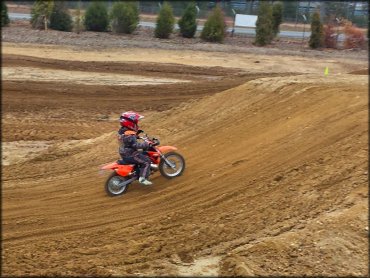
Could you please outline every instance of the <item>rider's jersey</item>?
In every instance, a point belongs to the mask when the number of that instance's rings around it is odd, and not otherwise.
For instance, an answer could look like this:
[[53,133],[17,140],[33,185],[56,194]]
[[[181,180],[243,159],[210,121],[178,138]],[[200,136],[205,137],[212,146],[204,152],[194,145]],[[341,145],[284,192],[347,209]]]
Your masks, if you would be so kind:
[[119,148],[119,152],[121,156],[126,157],[133,156],[140,152],[139,151],[140,149],[145,150],[149,148],[149,144],[146,142],[138,142],[136,133],[130,130],[126,130],[120,137],[121,144]]
[[123,140],[124,132],[128,130],[129,130],[129,129],[125,127],[122,127],[118,130],[117,137],[119,145],[120,148],[123,144]]

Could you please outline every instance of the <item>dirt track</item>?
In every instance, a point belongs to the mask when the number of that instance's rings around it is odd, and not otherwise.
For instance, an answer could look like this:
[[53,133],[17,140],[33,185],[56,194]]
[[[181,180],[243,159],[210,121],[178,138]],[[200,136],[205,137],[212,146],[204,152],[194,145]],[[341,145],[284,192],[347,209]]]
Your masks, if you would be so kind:
[[[130,74],[153,78],[171,78],[190,82],[139,86],[88,85],[65,79],[61,81],[35,81],[31,74],[21,82],[3,79],[2,125],[3,151],[3,220],[3,275],[61,275],[74,276],[97,275],[220,275],[224,276],[285,275],[343,275],[368,276],[368,71],[366,62],[327,59],[313,62],[308,58],[270,56],[262,58],[269,64],[280,63],[263,74],[261,65],[243,60],[234,68],[226,61],[217,67],[206,67],[219,63],[219,57],[200,52],[157,52],[148,52],[136,62],[130,56],[126,61],[112,49],[109,59],[104,60],[105,53],[97,50],[94,61],[86,61],[87,54],[94,56],[91,50],[80,50],[80,56],[70,56],[66,59],[63,52],[55,53],[54,59],[43,53],[52,53],[54,47],[4,44],[2,67],[37,69],[48,71],[58,70],[111,74]],[[123,110],[138,110],[147,116],[141,126],[147,133],[158,136],[163,144],[176,145],[187,160],[187,169],[182,177],[168,181],[156,174],[152,179],[155,184],[149,187],[133,184],[123,197],[108,198],[102,188],[107,175],[98,174],[100,165],[118,158],[114,132],[117,128],[117,117]],[[319,71],[331,62],[336,72],[326,77]],[[191,55],[207,58],[197,60],[197,66],[179,60],[190,61]],[[237,56],[229,52],[230,59],[237,61]]]

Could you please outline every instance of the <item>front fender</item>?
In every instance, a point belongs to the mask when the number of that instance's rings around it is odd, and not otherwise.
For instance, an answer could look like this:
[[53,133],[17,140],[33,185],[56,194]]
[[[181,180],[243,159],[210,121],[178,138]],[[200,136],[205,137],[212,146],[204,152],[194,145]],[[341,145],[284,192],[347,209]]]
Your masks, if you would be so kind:
[[156,148],[159,150],[161,151],[159,152],[165,153],[170,151],[174,151],[178,149],[177,148],[173,146],[160,146]]

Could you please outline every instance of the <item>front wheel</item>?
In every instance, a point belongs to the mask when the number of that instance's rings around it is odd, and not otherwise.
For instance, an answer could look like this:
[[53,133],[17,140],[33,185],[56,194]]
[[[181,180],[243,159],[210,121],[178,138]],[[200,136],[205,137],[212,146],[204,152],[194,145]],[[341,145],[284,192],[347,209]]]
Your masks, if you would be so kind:
[[120,176],[115,172],[113,172],[109,177],[105,185],[105,190],[108,195],[112,197],[121,195],[125,193],[128,189],[129,184],[125,184],[124,182],[129,179],[128,177],[124,177]]
[[169,179],[171,179],[177,177],[181,175],[185,169],[185,161],[183,157],[179,154],[175,152],[169,152],[163,155],[165,156],[165,157],[173,167],[167,164],[165,160],[161,159],[159,166],[160,173],[165,177]]

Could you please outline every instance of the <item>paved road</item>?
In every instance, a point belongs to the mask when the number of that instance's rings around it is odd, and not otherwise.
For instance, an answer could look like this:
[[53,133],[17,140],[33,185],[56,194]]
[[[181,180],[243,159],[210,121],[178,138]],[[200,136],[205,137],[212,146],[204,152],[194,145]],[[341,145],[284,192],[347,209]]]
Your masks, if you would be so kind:
[[13,13],[8,13],[9,18],[12,20],[25,20],[29,19],[27,20],[31,19],[31,15],[29,14]]
[[[280,37],[300,38],[304,37],[307,38],[309,37],[311,33],[310,32],[306,32],[288,31],[281,31],[279,34]],[[9,18],[12,20],[29,20],[32,16],[29,14],[13,13],[9,13]],[[235,27],[235,29],[234,33],[237,34],[243,34],[255,36],[255,30],[253,29],[243,28],[239,27]],[[139,25],[141,26],[153,28],[155,27],[155,23],[152,22],[148,22],[140,21]],[[197,30],[200,31],[203,29],[203,26],[198,26]],[[230,32],[232,31],[232,28],[228,28],[227,31]],[[180,28],[179,27],[176,23],[175,28],[176,29]]]

